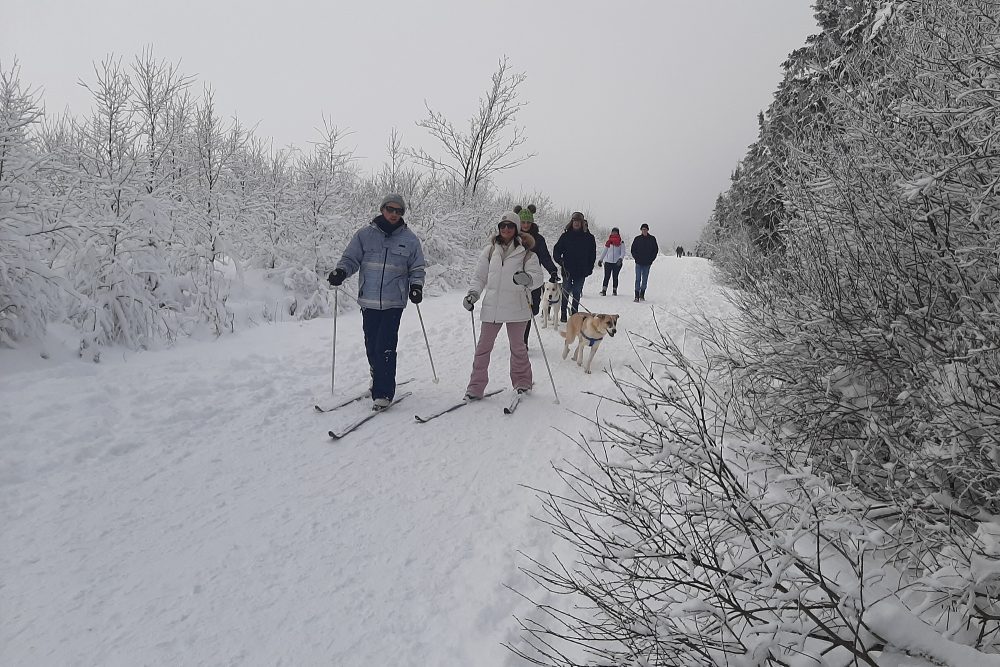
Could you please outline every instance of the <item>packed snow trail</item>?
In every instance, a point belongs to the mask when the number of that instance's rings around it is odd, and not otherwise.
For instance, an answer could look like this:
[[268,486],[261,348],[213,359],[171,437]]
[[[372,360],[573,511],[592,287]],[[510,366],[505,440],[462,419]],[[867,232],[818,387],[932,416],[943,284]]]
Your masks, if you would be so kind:
[[[398,377],[416,377],[406,388],[413,396],[337,442],[326,434],[370,409],[367,400],[319,415],[313,405],[329,401],[331,320],[261,326],[212,342],[184,342],[168,351],[104,355],[103,363],[65,362],[23,371],[17,350],[0,353],[0,515],[2,519],[0,665],[263,664],[312,665],[522,665],[500,642],[519,642],[514,614],[528,616],[532,607],[504,587],[507,583],[529,594],[536,590],[517,568],[528,564],[517,550],[544,557],[557,547],[548,529],[530,518],[540,506],[529,486],[562,490],[549,462],[580,457],[575,445],[559,432],[590,431],[580,414],[593,414],[598,401],[581,391],[610,392],[613,385],[601,369],[635,361],[625,331],[653,334],[653,312],[667,333],[683,335],[678,315],[697,310],[723,318],[729,313],[704,259],[661,257],[652,268],[646,303],[632,303],[631,263],[623,269],[619,297],[599,297],[600,277],[589,278],[582,303],[595,312],[620,313],[619,335],[602,343],[591,376],[561,356],[562,339],[552,328],[541,332],[563,403],[556,406],[534,332],[530,343],[536,389],[511,417],[501,413],[509,393],[506,338],[500,335],[490,372],[490,389],[507,387],[507,392],[421,425],[412,417],[462,398],[471,368],[472,336],[459,291],[433,297],[432,285],[421,308],[441,382],[433,384],[416,311],[409,307],[402,319]],[[338,324],[338,399],[367,384],[359,313],[342,314]]]

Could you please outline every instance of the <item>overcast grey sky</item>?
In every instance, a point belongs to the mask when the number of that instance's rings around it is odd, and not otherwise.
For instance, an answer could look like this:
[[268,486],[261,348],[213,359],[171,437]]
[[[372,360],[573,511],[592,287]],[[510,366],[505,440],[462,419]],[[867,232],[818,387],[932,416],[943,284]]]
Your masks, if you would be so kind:
[[563,207],[588,211],[603,226],[619,225],[628,237],[644,221],[667,247],[679,243],[692,247],[730,173],[756,135],[756,113],[767,106],[780,78],[780,63],[816,29],[809,0],[509,0],[505,2],[462,0],[281,0],[159,0],[7,0],[0,26],[0,60],[5,68],[17,56],[24,81],[43,90],[48,110],[83,113],[90,105],[78,79],[94,80],[92,64],[111,52],[129,60],[149,44],[158,58],[181,63],[181,70],[214,87],[219,111],[237,115],[277,145],[307,146],[325,113],[337,125],[355,132],[348,140],[368,169],[381,163],[390,128],[399,127],[405,144],[436,148],[427,134],[414,123],[425,117],[424,100],[460,125],[473,113],[501,57],[508,54],[514,69],[528,74],[521,93],[528,106],[519,117],[528,138],[526,149],[539,155],[498,181],[513,192],[542,190]]

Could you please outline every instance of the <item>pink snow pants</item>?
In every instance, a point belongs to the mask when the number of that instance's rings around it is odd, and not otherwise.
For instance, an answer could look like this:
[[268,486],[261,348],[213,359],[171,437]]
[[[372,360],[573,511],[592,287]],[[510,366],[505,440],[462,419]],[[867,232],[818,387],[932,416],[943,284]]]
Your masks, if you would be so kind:
[[[475,353],[470,381],[467,390],[468,394],[479,397],[483,396],[488,383],[488,373],[491,354],[498,334],[503,323],[482,322],[478,344]],[[507,322],[506,327],[511,351],[510,364],[510,377],[513,388],[532,388],[532,371],[524,338],[528,322]]]

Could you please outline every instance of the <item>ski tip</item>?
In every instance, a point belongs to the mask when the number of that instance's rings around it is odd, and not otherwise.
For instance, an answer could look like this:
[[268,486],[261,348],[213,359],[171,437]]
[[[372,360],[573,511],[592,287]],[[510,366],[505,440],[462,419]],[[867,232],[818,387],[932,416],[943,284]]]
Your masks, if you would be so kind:
[[338,434],[331,430],[330,432],[329,430],[329,436],[331,439],[338,440],[342,437]]

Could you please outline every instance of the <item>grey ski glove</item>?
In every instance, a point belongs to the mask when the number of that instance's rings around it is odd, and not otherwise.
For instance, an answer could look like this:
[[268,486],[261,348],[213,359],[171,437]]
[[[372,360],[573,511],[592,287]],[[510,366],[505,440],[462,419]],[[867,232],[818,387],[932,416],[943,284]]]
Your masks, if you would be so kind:
[[465,309],[471,312],[474,308],[474,305],[477,301],[479,297],[478,293],[472,290],[470,290],[464,298],[463,301],[463,305]]

